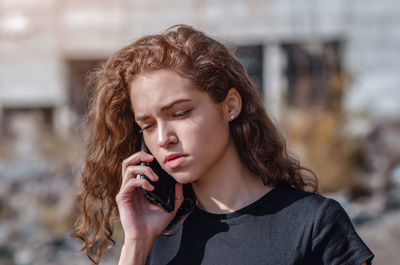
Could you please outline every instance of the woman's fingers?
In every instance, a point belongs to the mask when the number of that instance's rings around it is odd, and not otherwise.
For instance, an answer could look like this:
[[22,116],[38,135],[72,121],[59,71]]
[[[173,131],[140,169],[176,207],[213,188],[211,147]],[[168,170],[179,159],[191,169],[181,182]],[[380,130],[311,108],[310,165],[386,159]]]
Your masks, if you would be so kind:
[[140,187],[146,190],[150,191],[154,190],[154,186],[149,183],[146,179],[130,179],[123,189],[123,193],[124,192],[130,193],[133,189]]
[[128,167],[132,165],[136,165],[140,163],[141,162],[151,162],[154,158],[152,155],[142,151],[140,151],[123,160],[122,165],[122,174],[123,176],[125,172]]
[[121,187],[125,185],[129,180],[133,178],[137,178],[138,175],[144,175],[154,182],[158,181],[159,178],[150,167],[146,166],[129,166],[125,171],[125,173],[122,178],[122,182]]
[[133,178],[132,178],[123,186],[122,186],[118,194],[117,195],[116,200],[119,201],[125,198],[131,198],[132,191],[140,187],[146,190],[151,191],[154,189],[154,185],[153,187],[146,179],[137,178],[139,179]]

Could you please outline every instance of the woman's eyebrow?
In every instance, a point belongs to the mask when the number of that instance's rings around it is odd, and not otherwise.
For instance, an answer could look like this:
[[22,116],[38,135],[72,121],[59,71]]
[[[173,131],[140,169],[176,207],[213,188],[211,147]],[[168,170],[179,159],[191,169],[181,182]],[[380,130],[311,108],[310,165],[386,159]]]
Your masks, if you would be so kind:
[[147,115],[141,115],[136,117],[135,116],[135,121],[138,122],[139,121],[143,121],[149,118],[149,116]]
[[160,110],[160,111],[164,111],[169,109],[173,107],[174,105],[184,102],[192,101],[189,99],[178,99],[166,105],[161,107]]
[[[167,105],[161,107],[160,110],[160,111],[164,111],[167,110],[171,108],[175,105],[180,103],[192,101],[189,99],[177,99],[172,102],[167,104]],[[149,118],[149,116],[147,115],[140,115],[136,117],[135,116],[135,121],[143,121]]]

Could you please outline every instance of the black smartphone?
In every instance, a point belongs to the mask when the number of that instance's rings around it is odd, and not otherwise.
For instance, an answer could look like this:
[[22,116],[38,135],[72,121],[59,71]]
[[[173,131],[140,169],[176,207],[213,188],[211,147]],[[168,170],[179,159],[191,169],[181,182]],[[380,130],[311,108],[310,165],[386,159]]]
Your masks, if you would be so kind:
[[[162,206],[167,212],[171,212],[174,210],[175,202],[175,186],[176,182],[175,179],[164,170],[162,169],[160,165],[155,158],[149,163],[145,162],[141,162],[141,166],[148,166],[152,168],[152,169],[159,178],[160,179],[156,182],[151,181],[147,176],[141,175],[140,177],[145,179],[150,182],[154,187],[153,191],[148,191],[142,188],[142,190],[149,201],[158,205]],[[141,151],[151,154],[144,142],[143,137],[142,138],[141,147]]]

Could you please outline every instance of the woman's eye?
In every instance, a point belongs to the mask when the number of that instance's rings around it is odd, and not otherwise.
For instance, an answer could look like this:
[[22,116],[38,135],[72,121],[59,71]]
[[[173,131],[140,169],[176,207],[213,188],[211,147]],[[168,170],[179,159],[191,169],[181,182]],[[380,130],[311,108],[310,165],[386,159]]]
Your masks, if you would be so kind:
[[189,113],[191,111],[189,110],[184,110],[182,111],[178,111],[173,114],[173,117],[180,117],[185,115]]
[[152,124],[145,126],[140,129],[140,132],[144,132],[143,131],[151,129],[151,127],[154,125]]

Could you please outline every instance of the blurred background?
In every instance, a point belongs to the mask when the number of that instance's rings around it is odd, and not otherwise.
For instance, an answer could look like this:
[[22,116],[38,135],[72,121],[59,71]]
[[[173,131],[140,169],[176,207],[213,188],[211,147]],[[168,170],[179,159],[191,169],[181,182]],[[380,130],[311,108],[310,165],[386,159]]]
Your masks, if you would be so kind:
[[[375,265],[396,265],[400,246],[400,2],[396,0],[247,0],[191,0],[185,1],[135,0],[0,0],[0,265],[90,264],[85,255],[79,252],[80,242],[69,237],[75,212],[74,195],[84,152],[82,145],[82,118],[87,111],[88,96],[84,88],[86,73],[116,51],[141,36],[161,32],[169,26],[180,23],[189,24],[200,29],[236,50],[235,54],[245,66],[259,87],[267,110],[286,138],[291,152],[318,175],[321,193],[339,201],[347,211],[360,235],[376,255]],[[121,240],[116,233],[117,244],[107,255],[102,264],[117,264]]]

